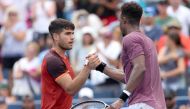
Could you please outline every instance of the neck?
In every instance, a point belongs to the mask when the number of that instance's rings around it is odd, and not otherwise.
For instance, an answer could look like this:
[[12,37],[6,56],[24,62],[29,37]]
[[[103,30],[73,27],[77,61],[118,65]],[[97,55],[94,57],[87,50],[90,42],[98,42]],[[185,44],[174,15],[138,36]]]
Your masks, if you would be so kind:
[[28,59],[28,61],[30,61],[35,57],[27,57]]
[[177,46],[176,45],[170,46],[169,50],[170,49],[172,51],[176,50]]
[[55,43],[52,48],[60,55],[62,55],[60,56],[64,55],[66,50],[64,50],[57,45]]
[[162,13],[159,15],[161,19],[164,19],[168,16],[167,13],[163,12],[165,13]]
[[107,47],[110,43],[112,41],[104,41],[105,43],[105,47]]
[[128,34],[135,31],[140,31],[139,26],[137,25],[133,26],[129,26],[127,29],[127,34]]
[[177,10],[179,7],[179,5],[175,5],[177,6],[172,6],[174,11],[178,11]]
[[12,20],[10,21],[12,24],[13,25],[17,23],[17,20]]

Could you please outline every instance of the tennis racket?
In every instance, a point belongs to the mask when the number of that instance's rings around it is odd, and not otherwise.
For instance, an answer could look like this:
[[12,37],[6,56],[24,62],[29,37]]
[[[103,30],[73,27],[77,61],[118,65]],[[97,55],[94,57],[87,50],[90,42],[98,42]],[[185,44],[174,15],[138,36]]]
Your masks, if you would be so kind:
[[70,109],[105,109],[109,106],[107,104],[102,101],[94,100],[90,101],[85,101],[75,105]]

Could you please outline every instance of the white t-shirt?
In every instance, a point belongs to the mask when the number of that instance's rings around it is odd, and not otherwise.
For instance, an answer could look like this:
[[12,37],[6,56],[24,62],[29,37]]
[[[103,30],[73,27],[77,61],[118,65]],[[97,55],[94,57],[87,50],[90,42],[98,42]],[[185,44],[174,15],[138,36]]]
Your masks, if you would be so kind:
[[[121,51],[122,48],[120,43],[116,41],[111,41],[109,45],[106,47],[105,48],[105,44],[102,40],[101,42],[97,43],[97,48],[102,52],[98,54],[99,57],[101,61],[105,62],[106,64],[110,66],[109,62],[108,61],[101,53],[102,53],[107,57],[113,60],[114,60],[118,59],[119,55],[120,55]],[[99,72],[99,71],[92,70],[91,75],[91,81],[93,85],[95,85],[100,84],[105,82],[105,81],[108,77],[108,76],[104,74]]]
[[[30,88],[29,83],[27,79],[28,73],[27,75],[23,73],[23,77],[18,79],[16,78],[15,78],[19,69],[22,71],[22,70],[29,71],[35,70],[39,67],[39,63],[38,58],[34,58],[33,60],[29,61],[28,60],[28,59],[24,57],[25,58],[22,58],[15,63],[13,69],[13,85],[12,94],[15,95],[19,96],[32,95],[32,92]],[[31,77],[29,77],[29,79],[33,88],[33,89],[35,93],[36,94],[40,94],[40,82],[36,80],[35,80]]]
[[[2,47],[1,54],[4,58],[5,56],[9,57],[7,56],[11,57],[14,56],[12,57],[17,56],[22,56],[24,53],[24,49],[25,51],[26,44],[25,40],[19,41],[14,37],[10,31],[6,31],[3,36],[4,37],[4,41]],[[24,32],[26,31],[26,27],[25,23],[21,22],[19,22],[15,24],[11,29],[11,31],[16,32]],[[1,32],[4,32],[5,30],[4,26],[3,28],[2,26]],[[13,48],[14,46],[14,50]]]
[[56,15],[49,17],[48,17],[46,13],[47,13],[48,10],[52,7],[53,3],[53,1],[47,0],[46,0],[44,4],[44,9],[42,8],[41,3],[42,2],[37,2],[36,5],[36,13],[35,11],[36,17],[36,21],[35,19],[33,26],[34,24],[34,31],[41,33],[48,33],[48,29],[50,22],[56,18]]
[[175,11],[173,10],[172,6],[169,6],[167,9],[167,14],[172,17],[177,18],[181,24],[182,30],[182,31],[185,35],[189,36],[189,32],[190,20],[190,10],[186,7],[182,5],[180,5],[178,9]]

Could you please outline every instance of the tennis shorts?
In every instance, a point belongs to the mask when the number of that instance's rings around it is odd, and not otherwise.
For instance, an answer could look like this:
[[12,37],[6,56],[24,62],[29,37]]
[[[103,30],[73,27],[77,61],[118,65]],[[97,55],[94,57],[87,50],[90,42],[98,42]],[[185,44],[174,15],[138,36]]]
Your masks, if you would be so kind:
[[128,107],[120,108],[123,109],[154,109],[154,108],[144,103],[138,103],[131,105]]

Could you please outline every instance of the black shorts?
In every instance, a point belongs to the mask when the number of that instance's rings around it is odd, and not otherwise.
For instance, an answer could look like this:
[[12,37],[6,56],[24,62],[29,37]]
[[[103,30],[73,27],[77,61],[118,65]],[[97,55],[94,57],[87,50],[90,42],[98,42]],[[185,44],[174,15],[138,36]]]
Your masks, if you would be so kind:
[[15,62],[19,60],[22,56],[15,56],[13,57],[2,57],[2,60],[3,68],[12,69],[14,65]]

